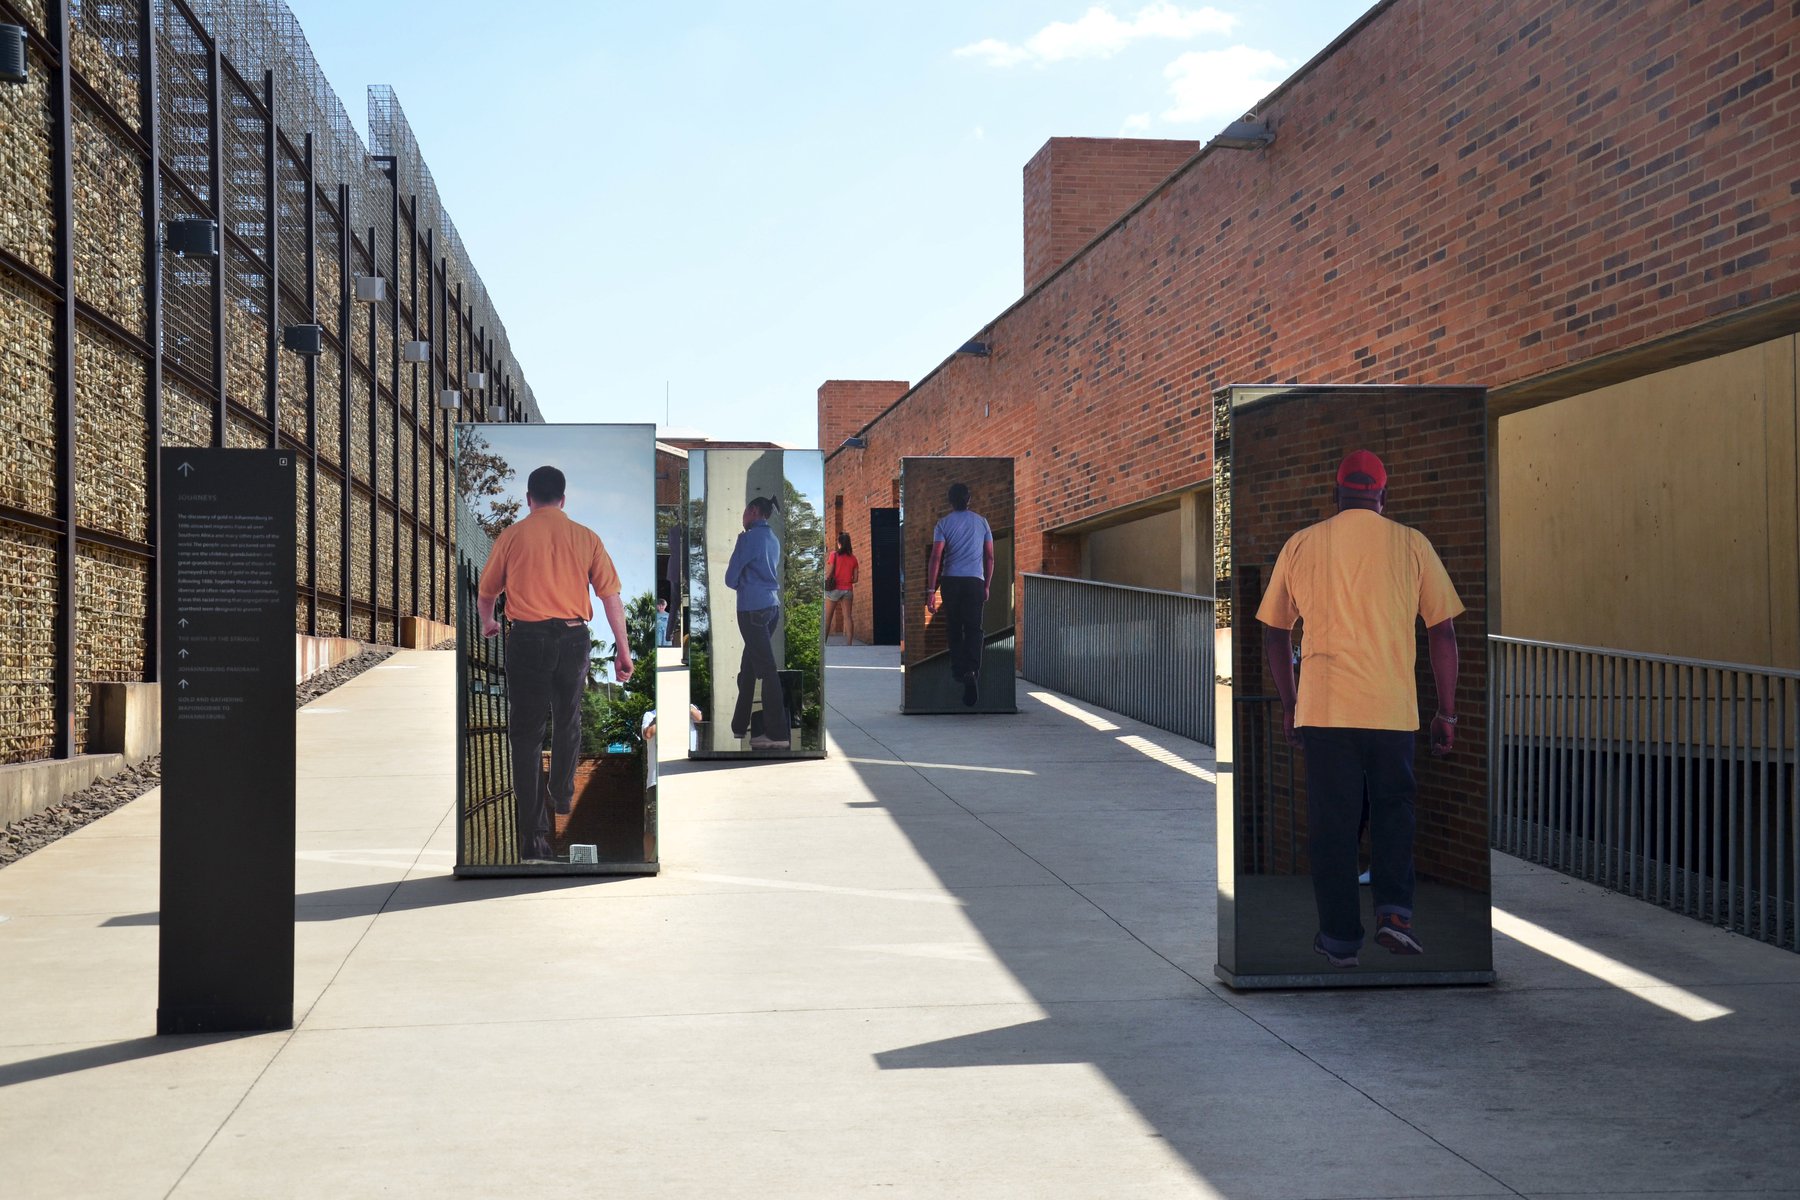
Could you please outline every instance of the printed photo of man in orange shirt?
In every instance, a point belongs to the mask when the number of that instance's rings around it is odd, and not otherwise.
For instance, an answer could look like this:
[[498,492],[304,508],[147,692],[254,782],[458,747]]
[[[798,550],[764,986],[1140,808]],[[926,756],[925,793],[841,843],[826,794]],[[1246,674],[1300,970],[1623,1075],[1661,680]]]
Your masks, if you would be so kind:
[[[564,815],[572,809],[577,758],[581,748],[581,699],[589,673],[591,593],[599,598],[616,646],[614,670],[620,684],[631,679],[633,668],[619,575],[599,535],[565,515],[566,477],[557,467],[544,465],[531,472],[526,486],[527,516],[504,529],[494,542],[479,583],[478,602],[484,638],[500,634],[496,603],[504,593],[509,624],[505,657],[508,700],[508,726],[519,855],[524,863],[553,863],[551,808]],[[547,720],[551,730],[551,761],[547,796],[542,788],[540,762]]]
[[[1444,757],[1454,749],[1458,660],[1453,619],[1465,608],[1426,535],[1386,518],[1388,471],[1375,453],[1358,449],[1341,460],[1336,481],[1337,515],[1293,534],[1279,555],[1256,616],[1263,625],[1266,658],[1282,705],[1285,737],[1305,754],[1309,853],[1318,919],[1313,947],[1333,968],[1356,968],[1363,939],[1357,860],[1364,797],[1368,803],[1376,942],[1395,955],[1419,955],[1426,949],[1413,931],[1415,798],[1414,749],[1419,720],[1415,675],[1417,618],[1424,621],[1437,701],[1430,734],[1431,754]],[[1296,683],[1292,631],[1302,625],[1302,653]]]

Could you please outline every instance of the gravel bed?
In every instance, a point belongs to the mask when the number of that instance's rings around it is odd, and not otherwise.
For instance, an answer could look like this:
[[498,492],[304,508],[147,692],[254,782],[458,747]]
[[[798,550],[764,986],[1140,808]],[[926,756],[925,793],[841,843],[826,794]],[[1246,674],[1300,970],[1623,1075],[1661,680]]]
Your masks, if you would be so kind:
[[[96,782],[37,813],[0,828],[0,869],[139,797],[160,784],[160,756],[153,756],[137,766]],[[296,708],[307,704],[385,660],[395,652],[392,647],[374,647],[296,686]]]

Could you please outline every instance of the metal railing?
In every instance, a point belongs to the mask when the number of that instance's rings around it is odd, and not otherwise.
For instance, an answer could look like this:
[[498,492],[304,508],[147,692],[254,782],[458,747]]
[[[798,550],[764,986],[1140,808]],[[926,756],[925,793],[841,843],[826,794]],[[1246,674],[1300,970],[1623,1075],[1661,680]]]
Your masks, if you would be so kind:
[[1796,874],[1800,867],[1800,771],[1796,771],[1796,747],[1800,742],[1800,672],[1491,636],[1489,685],[1492,732],[1489,743],[1495,848],[1790,950],[1800,950],[1796,925]]
[[1077,579],[1028,573],[1024,575],[1023,677],[1156,727],[1211,745],[1214,741],[1214,601],[1207,597]]

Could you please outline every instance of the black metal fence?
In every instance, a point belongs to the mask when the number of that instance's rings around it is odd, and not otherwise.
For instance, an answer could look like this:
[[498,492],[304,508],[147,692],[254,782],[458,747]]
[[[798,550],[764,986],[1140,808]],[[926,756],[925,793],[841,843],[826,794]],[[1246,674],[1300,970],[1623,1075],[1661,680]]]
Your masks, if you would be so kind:
[[1800,776],[1795,751],[1800,742],[1800,673],[1494,636],[1490,641],[1491,767],[1494,843],[1500,850],[1791,950],[1798,950],[1795,882],[1800,868]]
[[477,600],[482,562],[459,555],[457,570],[459,593],[458,613],[459,697],[463,717],[459,724],[459,839],[458,862],[498,864],[518,861],[508,725],[504,638],[484,638]]
[[1165,730],[1211,745],[1214,741],[1214,602],[1209,597],[1029,573],[1024,576],[1023,677]]

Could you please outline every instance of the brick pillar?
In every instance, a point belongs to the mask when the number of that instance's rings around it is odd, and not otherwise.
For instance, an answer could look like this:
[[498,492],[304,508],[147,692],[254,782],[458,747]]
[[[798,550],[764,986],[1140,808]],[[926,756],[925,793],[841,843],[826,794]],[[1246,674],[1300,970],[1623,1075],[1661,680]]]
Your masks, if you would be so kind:
[[1051,275],[1197,153],[1201,144],[1195,141],[1116,138],[1051,138],[1024,168],[1024,288],[1027,292]]
[[885,410],[909,390],[910,382],[889,380],[828,380],[818,388],[818,446],[828,454],[839,448],[844,440]]

